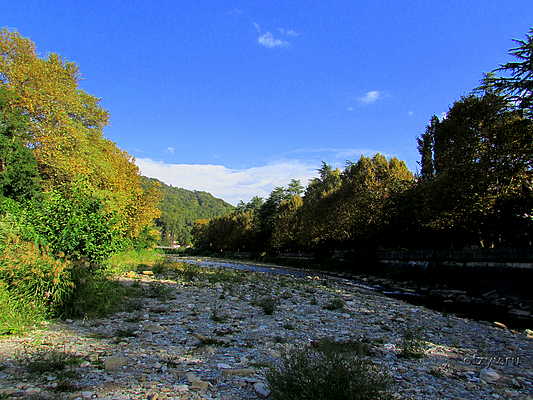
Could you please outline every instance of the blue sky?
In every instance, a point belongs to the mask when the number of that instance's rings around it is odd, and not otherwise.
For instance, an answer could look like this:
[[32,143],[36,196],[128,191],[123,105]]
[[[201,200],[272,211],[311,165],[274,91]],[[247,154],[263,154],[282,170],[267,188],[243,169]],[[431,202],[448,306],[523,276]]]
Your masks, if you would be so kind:
[[339,167],[363,154],[378,152],[403,159],[414,172],[417,166],[416,136],[422,133],[431,115],[444,113],[453,102],[479,84],[482,74],[511,59],[507,54],[512,38],[523,38],[533,22],[533,2],[489,0],[449,1],[201,1],[0,1],[1,24],[33,39],[41,56],[53,51],[80,65],[83,90],[102,98],[102,104],[111,114],[111,123],[104,134],[135,157],[142,172],[176,186],[208,191],[233,203],[257,195],[266,196],[273,186],[287,183],[293,177],[305,180],[312,176],[323,160]]

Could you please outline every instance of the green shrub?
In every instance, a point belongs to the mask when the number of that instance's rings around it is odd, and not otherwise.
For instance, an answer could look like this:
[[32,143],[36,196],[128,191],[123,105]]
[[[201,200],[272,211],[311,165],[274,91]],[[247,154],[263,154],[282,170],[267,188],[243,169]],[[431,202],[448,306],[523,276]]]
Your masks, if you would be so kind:
[[135,289],[126,287],[115,281],[110,279],[104,271],[79,266],[72,271],[75,289],[69,297],[65,301],[60,311],[60,316],[67,318],[91,318],[104,316],[116,311],[122,310],[127,307],[127,298],[136,294]]
[[379,400],[392,399],[388,389],[391,381],[389,377],[371,362],[358,357],[350,353],[342,353],[331,351],[323,352],[308,348],[291,351],[283,355],[280,364],[270,368],[266,376],[271,393],[271,400]]
[[42,200],[30,203],[25,214],[26,221],[29,221],[39,235],[45,239],[53,254],[65,254],[74,259],[86,259],[92,262],[102,262],[121,249],[126,245],[123,233],[120,229],[120,222],[116,214],[105,209],[103,202],[96,197],[86,189],[81,181],[69,187],[65,187],[60,190],[55,189],[49,192],[45,193]]
[[345,305],[345,302],[340,298],[334,298],[325,305],[324,306],[323,308],[329,310],[333,311],[334,310],[340,310],[344,309]]
[[64,351],[48,350],[43,350],[31,355],[26,362],[26,367],[29,372],[37,374],[55,373],[66,370],[67,368],[81,364],[84,360],[74,355]]
[[275,298],[267,296],[265,296],[255,301],[255,305],[256,305],[262,308],[264,313],[267,315],[272,315],[276,309],[277,305],[277,302]]
[[399,356],[405,358],[420,358],[424,357],[425,353],[426,345],[423,339],[422,332],[422,328],[410,328],[404,332],[400,346],[400,351]]
[[59,260],[54,258],[45,250],[31,242],[23,241],[13,232],[6,235],[5,229],[2,233],[2,224],[0,221],[0,240],[2,253],[0,255],[0,281],[4,282],[5,287],[13,298],[20,302],[27,304],[31,303],[44,310],[50,315],[58,315],[64,304],[74,290],[74,284],[71,273],[72,263],[66,260]]

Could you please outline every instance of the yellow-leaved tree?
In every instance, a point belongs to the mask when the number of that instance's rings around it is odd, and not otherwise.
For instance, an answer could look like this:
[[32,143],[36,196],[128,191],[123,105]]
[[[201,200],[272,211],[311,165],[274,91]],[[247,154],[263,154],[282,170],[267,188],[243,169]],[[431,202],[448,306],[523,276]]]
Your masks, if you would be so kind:
[[1,29],[0,34],[0,85],[14,94],[10,106],[23,111],[29,118],[27,130],[21,138],[34,152],[46,189],[68,186],[82,177],[89,191],[100,198],[108,209],[116,212],[120,217],[121,228],[125,235],[134,238],[160,214],[156,206],[161,196],[157,187],[145,188],[141,186],[139,171],[132,157],[103,136],[103,129],[108,123],[109,113],[101,107],[98,99],[79,88],[79,71],[76,65],[53,53],[43,58],[38,56],[34,43],[17,32]]

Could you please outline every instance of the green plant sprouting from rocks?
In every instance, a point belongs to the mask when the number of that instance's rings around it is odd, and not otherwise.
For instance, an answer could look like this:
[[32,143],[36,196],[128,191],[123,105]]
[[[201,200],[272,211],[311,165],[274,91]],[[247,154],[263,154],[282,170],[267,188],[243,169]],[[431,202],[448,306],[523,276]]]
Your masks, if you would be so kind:
[[404,358],[415,358],[415,359],[424,357],[425,353],[426,345],[423,339],[422,330],[421,328],[409,328],[404,332],[400,346],[400,351],[399,355]]
[[343,352],[332,350],[323,351],[309,347],[302,349],[295,349],[283,355],[280,363],[270,368],[267,374],[267,378],[272,400],[335,400],[339,399],[362,400],[380,400],[391,399],[389,388],[391,381],[389,377],[370,361],[362,358],[352,352]]

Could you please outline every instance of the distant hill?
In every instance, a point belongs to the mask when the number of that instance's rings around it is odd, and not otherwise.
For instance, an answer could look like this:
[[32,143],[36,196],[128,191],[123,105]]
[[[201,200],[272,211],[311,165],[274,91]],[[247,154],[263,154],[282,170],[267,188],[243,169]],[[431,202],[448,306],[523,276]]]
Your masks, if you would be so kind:
[[231,204],[227,203],[221,199],[216,198],[209,193],[201,191],[192,191],[167,185],[156,179],[152,178],[142,177],[143,184],[158,183],[163,193],[163,198],[159,207],[161,211],[161,217],[156,220],[156,224],[160,227],[162,235],[162,244],[169,244],[175,241],[181,244],[186,244],[191,242],[191,230],[195,220],[199,219],[216,217],[230,213],[234,208]]

